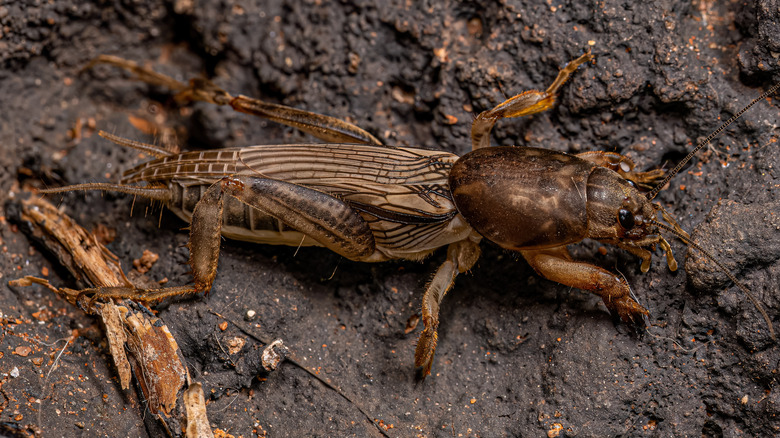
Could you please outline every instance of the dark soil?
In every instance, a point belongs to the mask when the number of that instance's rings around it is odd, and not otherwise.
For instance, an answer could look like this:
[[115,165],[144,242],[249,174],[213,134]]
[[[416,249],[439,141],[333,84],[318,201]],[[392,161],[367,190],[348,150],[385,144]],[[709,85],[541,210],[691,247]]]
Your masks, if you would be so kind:
[[[138,155],[99,138],[89,126],[143,141],[155,141],[132,127],[131,117],[153,117],[176,129],[184,149],[311,141],[299,132],[206,104],[179,107],[165,90],[140,84],[114,68],[80,69],[98,54],[111,54],[142,62],[180,79],[204,75],[228,90],[351,120],[390,144],[467,153],[472,116],[525,89],[547,87],[561,66],[591,46],[597,61],[580,69],[563,89],[558,108],[530,119],[499,122],[493,144],[541,146],[563,151],[610,150],[627,154],[644,169],[669,165],[778,78],[780,12],[775,1],[540,2],[272,1],[258,6],[234,1],[28,1],[0,5],[0,202],[14,201],[23,187],[117,180],[119,172],[140,161]],[[770,340],[764,320],[737,287],[720,280],[699,258],[672,273],[659,253],[647,275],[639,272],[639,260],[627,253],[592,242],[571,246],[574,256],[625,274],[653,323],[643,336],[612,320],[599,298],[541,279],[519,258],[485,242],[484,254],[470,275],[461,276],[443,304],[439,346],[432,376],[420,384],[415,381],[413,353],[418,330],[404,335],[405,323],[419,310],[421,290],[444,257],[440,252],[422,263],[354,264],[324,250],[261,246],[225,241],[212,294],[157,306],[179,343],[194,379],[204,382],[211,425],[237,436],[380,436],[358,406],[390,436],[692,436],[771,436],[780,433],[779,346]],[[121,391],[98,323],[41,288],[9,288],[6,281],[25,275],[45,276],[57,286],[78,286],[6,219],[1,224],[0,421],[40,426],[45,436],[163,436],[163,432],[133,391]],[[672,182],[657,199],[678,222],[731,268],[776,320],[780,310],[779,277],[780,152],[777,141],[780,113],[774,100],[761,102]],[[78,193],[51,198],[88,229],[101,225],[117,230],[110,246],[128,269],[146,248],[162,257],[148,275],[175,285],[188,282],[185,224],[120,194]],[[253,366],[262,338],[282,338],[303,364],[345,394],[352,403],[290,362],[259,380]],[[224,349],[235,337],[248,340],[242,352],[229,356]],[[687,248],[673,243],[681,267]]]

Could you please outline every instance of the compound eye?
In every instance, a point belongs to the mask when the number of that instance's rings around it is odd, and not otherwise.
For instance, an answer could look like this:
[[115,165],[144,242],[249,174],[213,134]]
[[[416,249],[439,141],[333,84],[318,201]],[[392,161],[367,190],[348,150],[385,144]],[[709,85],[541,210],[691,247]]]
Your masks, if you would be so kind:
[[633,213],[626,209],[620,209],[618,215],[619,224],[626,230],[632,229],[635,225],[634,217]]

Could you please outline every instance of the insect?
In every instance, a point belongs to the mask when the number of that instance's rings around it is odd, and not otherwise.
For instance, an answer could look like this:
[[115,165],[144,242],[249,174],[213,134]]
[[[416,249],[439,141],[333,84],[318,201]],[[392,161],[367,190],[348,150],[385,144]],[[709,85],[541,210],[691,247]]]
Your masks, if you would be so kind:
[[[103,288],[83,291],[99,297],[121,296],[150,301],[181,294],[209,292],[215,277],[221,236],[260,243],[299,246],[321,245],[353,261],[378,262],[394,259],[419,260],[447,245],[447,256],[424,291],[422,302],[423,329],[415,351],[415,364],[424,376],[430,374],[436,347],[440,304],[459,274],[471,270],[480,255],[480,242],[484,237],[505,249],[520,253],[540,276],[573,287],[599,294],[609,311],[627,322],[638,322],[649,312],[632,297],[630,286],[622,276],[587,262],[573,260],[566,246],[588,238],[619,247],[640,258],[642,273],[649,270],[652,252],[660,246],[672,271],[678,267],[669,243],[659,232],[666,231],[705,253],[653,198],[689,159],[752,105],[778,90],[777,84],[720,127],[665,176],[663,170],[637,171],[631,159],[612,152],[590,152],[574,155],[533,147],[489,147],[490,132],[498,119],[528,116],[552,108],[559,90],[579,66],[593,59],[589,51],[566,65],[546,91],[526,91],[477,116],[471,127],[472,151],[461,157],[445,152],[383,145],[363,129],[341,120],[241,96],[233,96],[205,80],[193,80],[187,85],[121,58],[103,56],[94,61],[127,69],[144,82],[165,86],[184,96],[223,105],[300,129],[330,143],[254,146],[173,154],[157,147],[103,133],[102,137],[157,157],[125,172],[119,184],[93,183],[43,190],[44,194],[80,190],[118,191],[161,201],[182,219],[191,222],[189,246],[194,285],[150,290]],[[775,337],[769,318],[745,287],[723,268],[760,310]]]

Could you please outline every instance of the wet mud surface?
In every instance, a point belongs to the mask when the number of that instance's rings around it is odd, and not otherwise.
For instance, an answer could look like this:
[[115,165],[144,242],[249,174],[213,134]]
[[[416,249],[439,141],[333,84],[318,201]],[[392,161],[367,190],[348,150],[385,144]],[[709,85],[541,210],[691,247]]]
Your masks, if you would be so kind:
[[[80,71],[95,55],[111,54],[142,62],[181,80],[203,75],[232,93],[243,94],[348,119],[390,144],[465,153],[470,149],[469,128],[474,115],[525,89],[548,87],[560,67],[590,47],[597,60],[580,69],[563,89],[557,108],[527,120],[502,121],[494,130],[493,144],[542,146],[565,152],[608,150],[627,154],[642,168],[668,166],[778,78],[778,9],[774,2],[643,1],[629,8],[625,2],[318,2],[180,2],[21,2],[0,6],[0,183],[2,204],[20,198],[23,188],[115,180],[141,157],[96,136],[95,128],[151,143],[156,139],[136,129],[151,120],[172,129],[184,149],[314,141],[296,131],[206,104],[179,105],[166,90],[140,84],[114,68]],[[539,278],[522,259],[483,242],[483,255],[470,274],[460,276],[442,306],[439,346],[432,377],[416,383],[412,358],[419,329],[405,335],[406,322],[419,311],[422,289],[443,259],[442,251],[422,262],[354,263],[321,249],[262,246],[224,240],[216,283],[209,296],[174,300],[155,307],[179,343],[193,377],[204,384],[211,426],[238,436],[381,436],[378,426],[389,436],[772,436],[780,430],[779,346],[771,341],[763,319],[744,295],[703,261],[678,241],[672,244],[682,269],[671,273],[659,251],[646,275],[631,254],[590,241],[570,247],[573,255],[625,275],[642,304],[650,310],[651,327],[642,336],[612,319],[599,298]],[[6,281],[25,275],[44,276],[57,286],[78,286],[12,224],[6,207],[0,227],[0,322],[0,421],[40,427],[45,436],[165,436],[134,390],[122,393],[98,323],[41,288],[10,288]],[[775,100],[761,102],[709,147],[656,198],[697,241],[721,259],[778,319],[780,151],[777,141],[780,113]],[[147,275],[176,285],[188,282],[185,223],[127,195],[75,193],[50,198],[89,230],[101,225],[117,232],[110,246],[128,270],[146,249],[161,255]],[[257,357],[265,339],[282,338],[303,365],[333,386],[328,387],[292,363],[258,379]]]

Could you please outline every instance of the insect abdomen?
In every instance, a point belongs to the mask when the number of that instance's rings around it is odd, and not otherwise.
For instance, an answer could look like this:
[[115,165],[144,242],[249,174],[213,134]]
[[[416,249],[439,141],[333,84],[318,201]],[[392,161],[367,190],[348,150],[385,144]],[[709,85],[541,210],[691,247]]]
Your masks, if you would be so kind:
[[[230,196],[226,196],[225,201],[221,234],[227,238],[264,244],[269,244],[293,246],[322,246],[320,243],[289,227],[279,220],[245,204]],[[202,197],[208,187],[207,185],[197,184],[184,186],[170,182],[169,186],[173,196],[167,207],[183,220],[190,222],[195,205]]]

